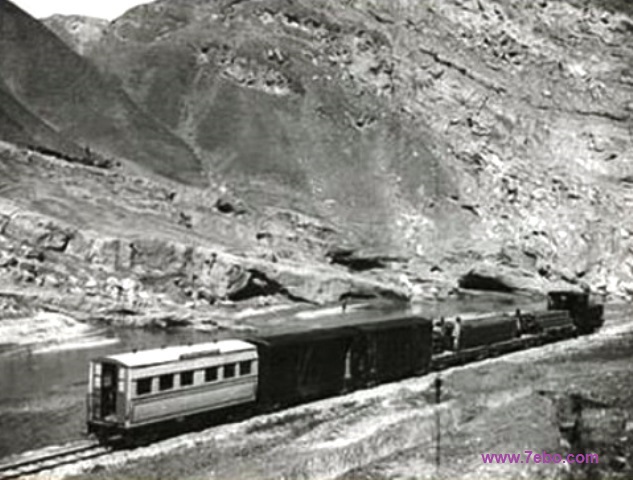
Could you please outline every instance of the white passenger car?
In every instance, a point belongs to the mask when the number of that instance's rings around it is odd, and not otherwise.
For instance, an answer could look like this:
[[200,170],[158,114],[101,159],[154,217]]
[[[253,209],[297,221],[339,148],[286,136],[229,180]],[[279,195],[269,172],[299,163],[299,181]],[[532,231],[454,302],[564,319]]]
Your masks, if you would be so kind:
[[113,355],[91,361],[88,400],[88,430],[100,437],[107,437],[116,434],[127,433],[140,428],[171,420],[179,420],[188,416],[255,402],[258,378],[258,357],[256,345],[240,340],[226,340],[187,346],[177,346]]

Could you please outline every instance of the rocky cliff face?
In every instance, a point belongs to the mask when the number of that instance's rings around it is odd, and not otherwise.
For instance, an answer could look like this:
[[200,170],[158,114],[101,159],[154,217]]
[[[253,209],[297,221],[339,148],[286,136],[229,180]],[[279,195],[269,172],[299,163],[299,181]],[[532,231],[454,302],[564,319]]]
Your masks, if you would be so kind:
[[[28,207],[79,229],[64,253],[96,267],[91,258],[103,257],[109,272],[146,280],[148,291],[223,300],[259,297],[329,301],[355,289],[388,292],[397,296],[444,295],[456,287],[541,291],[564,284],[585,284],[598,292],[621,296],[633,293],[633,232],[627,207],[631,201],[633,138],[633,18],[628,2],[572,1],[369,1],[289,0],[233,1],[162,0],[133,9],[84,42],[65,40],[97,65],[103,75],[118,78],[129,97],[172,135],[181,138],[203,163],[206,188],[184,188],[167,178],[145,179],[123,170],[112,171],[99,180],[94,172],[74,175],[49,174],[65,185],[63,202],[28,202]],[[176,294],[154,278],[162,269],[179,282]],[[101,216],[100,223],[77,210],[74,200]],[[52,28],[73,39],[71,21]],[[20,164],[26,152],[5,154]],[[83,243],[78,239],[93,229],[97,235]],[[80,193],[77,177],[92,187]]]
[[[362,40],[354,22],[300,3],[256,2],[231,6],[226,2],[160,2],[139,7],[112,23],[90,56],[106,72],[117,74],[132,97],[144,108],[188,142],[218,180],[225,182],[242,198],[253,203],[292,208],[333,221],[362,241],[387,249],[408,249],[400,225],[407,215],[431,222],[425,204],[434,203],[460,215],[459,209],[445,200],[459,191],[450,161],[443,160],[439,146],[426,125],[404,120],[390,105],[389,99],[364,88],[327,57],[333,54],[327,49]],[[367,36],[367,57],[369,63],[383,40]],[[303,26],[313,16],[315,26]]]
[[90,56],[104,69],[117,74],[132,97],[213,162],[213,170],[238,185],[241,194],[253,194],[255,181],[266,191],[255,193],[257,201],[271,201],[267,193],[283,184],[319,214],[357,229],[364,241],[415,255],[423,263],[449,271],[452,262],[490,261],[528,269],[545,278],[583,279],[596,286],[631,287],[630,232],[626,214],[633,157],[632,8],[625,2],[569,1],[524,2],[478,1],[386,1],[312,2],[271,0],[258,2],[158,2],[136,8],[114,22]]
[[[328,236],[337,235],[334,231],[308,217],[281,211],[268,213],[269,221],[275,219],[277,241],[258,232],[264,212],[255,209],[241,210],[224,198],[214,202],[214,194],[202,194],[187,186],[69,162],[0,141],[0,298],[21,299],[21,305],[36,304],[112,321],[133,316],[133,320],[142,324],[184,324],[216,318],[224,308],[236,302],[253,306],[298,302],[313,304],[332,302],[344,296],[375,296],[406,300],[410,295],[407,284],[396,276],[349,272],[346,267],[325,264],[320,253],[328,244]],[[0,317],[18,315],[12,303],[4,305],[0,301]]]

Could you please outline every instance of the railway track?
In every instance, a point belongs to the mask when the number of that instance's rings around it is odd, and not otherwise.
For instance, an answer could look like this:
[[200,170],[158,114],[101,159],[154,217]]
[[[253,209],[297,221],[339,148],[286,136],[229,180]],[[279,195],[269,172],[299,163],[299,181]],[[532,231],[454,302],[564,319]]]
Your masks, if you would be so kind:
[[83,460],[99,457],[108,453],[112,450],[95,442],[71,447],[63,449],[44,455],[7,464],[0,465],[0,480],[5,480],[19,478],[57,468],[61,466],[76,463]]

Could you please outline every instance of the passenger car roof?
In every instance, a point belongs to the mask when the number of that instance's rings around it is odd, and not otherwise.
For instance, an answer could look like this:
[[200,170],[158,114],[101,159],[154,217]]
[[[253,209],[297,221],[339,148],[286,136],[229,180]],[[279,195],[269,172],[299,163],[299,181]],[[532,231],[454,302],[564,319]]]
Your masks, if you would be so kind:
[[117,363],[126,367],[132,368],[176,362],[181,360],[198,358],[212,356],[217,356],[245,351],[256,351],[255,345],[241,340],[223,340],[216,342],[211,342],[182,346],[175,346],[132,352],[117,354],[97,359],[97,361],[105,361]]

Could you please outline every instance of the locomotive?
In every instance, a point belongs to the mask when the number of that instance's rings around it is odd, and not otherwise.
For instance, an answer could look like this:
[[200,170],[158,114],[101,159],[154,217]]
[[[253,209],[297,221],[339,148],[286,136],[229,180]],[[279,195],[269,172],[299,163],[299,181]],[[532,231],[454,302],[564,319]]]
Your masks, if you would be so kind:
[[547,296],[547,310],[522,312],[519,308],[513,313],[500,313],[460,315],[453,318],[436,320],[433,338],[433,371],[489,357],[553,342],[581,334],[591,334],[604,323],[604,305],[590,303],[588,293],[562,290],[549,292]]
[[[434,322],[430,319],[399,310],[380,308],[348,308],[295,329],[281,330],[254,338],[228,340],[118,354],[95,359],[90,362],[87,417],[88,431],[104,442],[120,439],[130,441],[199,420],[219,422],[234,416],[266,412],[383,383],[425,374],[431,371],[594,331],[603,324],[603,306],[590,304],[588,294],[568,291],[557,291],[548,293],[548,310],[541,311],[461,316]],[[453,330],[441,328],[453,324]]]

